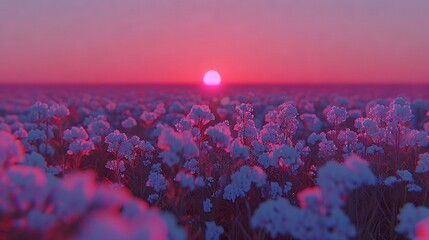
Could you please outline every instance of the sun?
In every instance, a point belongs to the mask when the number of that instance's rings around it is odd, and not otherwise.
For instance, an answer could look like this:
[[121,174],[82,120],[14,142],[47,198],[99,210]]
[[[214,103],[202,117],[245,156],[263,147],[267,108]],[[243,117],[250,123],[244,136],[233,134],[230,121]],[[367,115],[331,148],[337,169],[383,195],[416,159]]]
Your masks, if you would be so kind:
[[216,86],[220,85],[221,81],[221,77],[219,73],[217,71],[213,70],[208,70],[204,75],[203,81],[205,85],[210,86]]

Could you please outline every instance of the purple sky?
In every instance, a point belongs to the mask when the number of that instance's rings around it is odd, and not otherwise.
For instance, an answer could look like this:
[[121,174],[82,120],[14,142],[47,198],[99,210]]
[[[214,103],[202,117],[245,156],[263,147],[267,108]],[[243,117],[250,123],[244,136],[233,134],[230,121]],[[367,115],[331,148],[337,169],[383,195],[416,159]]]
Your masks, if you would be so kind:
[[0,2],[0,82],[86,82],[114,82],[145,83],[149,82],[200,83],[205,70],[217,69],[226,83],[257,83],[274,82],[289,83],[376,82],[405,83],[414,82],[429,83],[429,0],[423,0],[335,0],[274,0],[270,1],[258,0],[105,0],[94,1],[80,0],[8,0]]

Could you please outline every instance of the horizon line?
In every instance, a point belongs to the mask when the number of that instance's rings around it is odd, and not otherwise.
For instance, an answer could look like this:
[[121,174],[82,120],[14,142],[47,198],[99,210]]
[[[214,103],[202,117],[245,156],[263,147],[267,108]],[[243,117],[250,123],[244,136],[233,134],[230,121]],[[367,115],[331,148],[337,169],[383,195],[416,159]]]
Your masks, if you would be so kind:
[[[106,85],[110,86],[127,85],[131,86],[140,85],[163,86],[167,85],[174,86],[205,86],[202,82],[195,83],[189,82],[184,83],[166,82],[56,82],[52,83],[46,82],[0,82],[0,86],[68,86],[75,86],[79,85],[88,86],[93,86]],[[371,85],[375,86],[380,85],[380,86],[393,85],[397,86],[403,85],[412,86],[410,85],[420,86],[425,85],[429,85],[429,81],[427,82],[262,82],[240,83],[236,82],[228,83],[222,83],[218,86],[214,86],[214,88],[219,88],[223,86],[260,86],[262,85],[267,86],[290,85],[288,86],[297,85],[327,85],[331,86],[333,85],[344,86],[353,85],[351,86],[362,85]]]

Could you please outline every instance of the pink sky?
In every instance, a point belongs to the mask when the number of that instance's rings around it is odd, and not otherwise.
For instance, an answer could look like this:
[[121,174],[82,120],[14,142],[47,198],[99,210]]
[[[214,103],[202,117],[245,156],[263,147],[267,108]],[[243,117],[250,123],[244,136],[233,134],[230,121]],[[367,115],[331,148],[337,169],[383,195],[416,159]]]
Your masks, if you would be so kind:
[[417,82],[429,84],[429,0],[361,0],[357,1],[329,0],[269,0],[117,0],[84,1],[48,0],[31,1],[14,0],[0,2],[0,83],[17,82],[38,82],[61,83],[67,82],[90,83],[120,82],[135,83],[200,83],[205,70],[218,69],[225,83],[325,83],[378,82],[401,83]]

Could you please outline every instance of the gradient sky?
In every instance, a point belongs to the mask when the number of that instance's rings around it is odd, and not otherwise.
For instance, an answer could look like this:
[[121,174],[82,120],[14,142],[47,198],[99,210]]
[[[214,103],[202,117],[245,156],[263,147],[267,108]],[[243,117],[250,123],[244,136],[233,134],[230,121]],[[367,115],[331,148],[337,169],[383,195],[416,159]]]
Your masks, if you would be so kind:
[[100,82],[155,83],[199,83],[206,70],[217,69],[226,83],[259,83],[272,82],[291,83],[374,82],[407,83],[412,82],[429,83],[429,0],[270,0],[98,0],[0,0],[0,82],[50,82],[60,83],[67,82],[90,83]]

